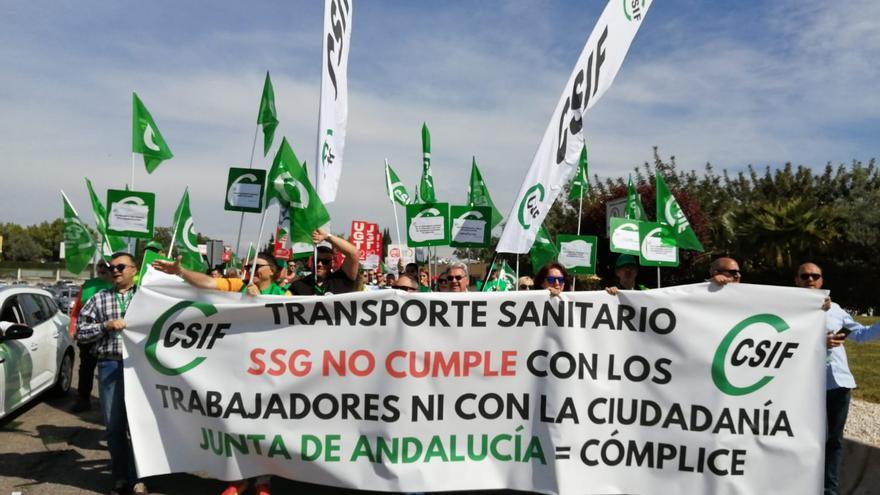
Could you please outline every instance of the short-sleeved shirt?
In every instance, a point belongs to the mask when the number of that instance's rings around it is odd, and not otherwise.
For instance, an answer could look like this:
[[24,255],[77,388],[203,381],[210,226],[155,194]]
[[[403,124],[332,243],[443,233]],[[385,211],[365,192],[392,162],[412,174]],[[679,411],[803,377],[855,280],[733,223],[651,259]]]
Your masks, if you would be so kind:
[[343,270],[333,272],[326,278],[321,286],[316,285],[314,276],[308,276],[296,281],[291,284],[290,291],[295,295],[317,295],[340,294],[346,293],[354,291],[355,285],[355,281],[349,278]]

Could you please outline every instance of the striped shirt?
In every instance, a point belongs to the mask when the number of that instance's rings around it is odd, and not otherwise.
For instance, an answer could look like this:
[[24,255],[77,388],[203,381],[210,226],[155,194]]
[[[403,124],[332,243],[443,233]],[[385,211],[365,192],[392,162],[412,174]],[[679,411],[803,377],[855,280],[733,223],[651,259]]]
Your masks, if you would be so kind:
[[76,340],[83,343],[97,342],[92,351],[98,359],[122,360],[122,335],[120,331],[108,331],[104,329],[104,322],[116,319],[123,319],[138,286],[133,286],[124,293],[120,293],[113,289],[105,289],[98,292],[87,302],[80,312],[77,321]]

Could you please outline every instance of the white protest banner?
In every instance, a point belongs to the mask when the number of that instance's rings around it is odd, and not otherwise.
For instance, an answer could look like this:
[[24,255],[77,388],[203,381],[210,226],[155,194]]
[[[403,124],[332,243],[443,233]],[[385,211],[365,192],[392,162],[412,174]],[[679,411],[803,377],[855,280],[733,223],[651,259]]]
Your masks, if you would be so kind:
[[[653,2],[626,0],[622,2],[609,1],[591,33],[567,82],[510,212],[497,247],[497,252],[516,253],[528,252],[547,213],[559,194],[577,171],[584,142],[582,131],[584,114],[599,100],[612,83],[641,24],[645,14]],[[583,19],[574,15],[572,27],[577,29]]]
[[317,150],[315,189],[322,202],[326,204],[335,200],[343,163],[348,111],[347,70],[350,42],[353,0],[325,0],[322,46],[322,77]]
[[192,471],[228,481],[270,473],[311,483],[378,491],[420,491],[510,489],[564,494],[607,493],[818,493],[821,489],[824,440],[824,291],[740,284],[716,287],[700,284],[609,295],[604,292],[569,292],[552,299],[546,291],[456,294],[410,294],[399,291],[363,292],[325,297],[258,296],[195,290],[176,278],[149,270],[127,313],[124,336],[125,398],[139,476]]

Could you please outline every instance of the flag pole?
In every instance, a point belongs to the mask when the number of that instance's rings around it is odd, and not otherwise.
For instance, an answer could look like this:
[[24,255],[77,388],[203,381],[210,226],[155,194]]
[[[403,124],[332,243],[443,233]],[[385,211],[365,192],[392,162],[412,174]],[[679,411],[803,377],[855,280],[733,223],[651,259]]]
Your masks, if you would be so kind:
[[244,265],[246,266],[250,264],[250,251],[253,245],[253,242],[251,241],[248,246],[248,251],[247,251]]
[[661,288],[661,277],[660,266],[657,266],[657,287],[660,288]]
[[[583,185],[581,185],[580,190],[579,207],[578,212],[578,216],[577,235],[580,236],[581,234],[582,209],[583,205]],[[572,279],[572,286],[571,291],[575,291],[576,283],[576,275],[573,274]]]
[[[268,204],[262,214],[259,233],[257,241],[257,247],[259,247],[259,243],[261,242],[262,236],[264,232],[265,222],[268,210]],[[252,268],[251,266],[250,276],[251,282],[254,282],[254,276],[256,268],[256,264],[257,256],[255,256],[252,262]]]
[[[249,169],[253,168],[253,163],[255,152],[255,148],[259,131],[260,125],[261,124],[257,124],[255,130],[249,164]],[[236,245],[236,252],[240,251],[241,236],[243,225],[244,212],[242,211],[240,214],[240,219],[237,236]]]
[[518,252],[516,255],[516,284],[515,282],[516,289],[514,290],[518,291],[519,289],[519,259],[520,257]]

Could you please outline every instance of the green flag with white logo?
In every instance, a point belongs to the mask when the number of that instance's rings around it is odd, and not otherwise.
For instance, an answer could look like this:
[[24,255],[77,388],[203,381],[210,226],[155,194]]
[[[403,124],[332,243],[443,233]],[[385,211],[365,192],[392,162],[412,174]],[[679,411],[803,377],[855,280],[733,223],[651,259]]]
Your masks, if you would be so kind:
[[96,194],[89,179],[85,178],[87,187],[90,197],[95,218],[97,230],[102,239],[101,246],[101,251],[103,258],[108,259],[114,253],[126,249],[126,242],[120,237],[107,235],[107,223],[106,219],[107,215],[106,208]]
[[503,218],[499,210],[495,206],[490,196],[486,185],[476,164],[475,157],[472,157],[472,166],[468,194],[468,204],[471,206],[482,206],[491,208],[491,221],[489,229],[491,231],[501,222]]
[[670,227],[673,233],[676,245],[680,248],[700,251],[704,251],[703,247],[682,210],[674,197],[668,188],[660,172],[656,171],[656,215],[658,223]]
[[291,243],[302,242],[311,242],[311,235],[314,230],[330,222],[330,216],[314,188],[311,184],[305,171],[286,139],[284,138],[275,157],[268,179],[267,196],[269,202],[274,201],[280,202],[290,207],[291,211],[291,220],[290,239]]
[[64,192],[62,191],[64,214],[64,247],[66,268],[69,272],[78,274],[84,270],[94,257],[97,247],[92,237],[84,223],[80,220],[75,210]]
[[133,117],[132,140],[132,152],[142,154],[147,172],[152,173],[159,165],[163,161],[173,157],[171,150],[162,136],[151,115],[136,93],[133,93]]
[[264,157],[271,147],[275,130],[279,123],[276,110],[273,88],[269,73],[267,70],[258,115],[257,124],[262,126],[264,137]]
[[405,187],[386,159],[385,162],[386,192],[390,200],[404,206],[411,203],[411,199]]
[[587,150],[586,145],[584,145],[582,149],[579,161],[578,169],[571,183],[570,187],[569,200],[574,200],[579,199],[585,195],[589,188]]
[[516,273],[509,265],[506,261],[502,261],[499,270],[498,277],[494,280],[490,280],[483,286],[481,291],[511,291],[516,289]]
[[629,179],[627,193],[627,200],[625,212],[625,217],[629,219],[642,220],[648,221],[648,219],[641,201],[640,196],[636,189],[630,175]]
[[208,266],[203,260],[198,248],[198,236],[195,230],[189,203],[188,187],[184,193],[178,206],[174,214],[173,224],[175,227],[174,238],[178,253],[181,257],[181,266],[189,270],[203,272],[207,270]]
[[422,133],[423,163],[423,169],[418,194],[422,203],[432,203],[436,202],[433,179],[431,171],[431,142],[430,133],[426,125],[423,122]]
[[536,239],[529,252],[533,270],[535,272],[548,263],[557,259],[559,253],[558,249],[552,240],[545,226],[543,224],[537,232]]

